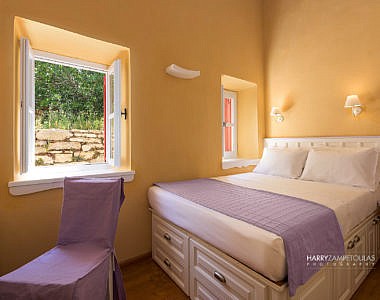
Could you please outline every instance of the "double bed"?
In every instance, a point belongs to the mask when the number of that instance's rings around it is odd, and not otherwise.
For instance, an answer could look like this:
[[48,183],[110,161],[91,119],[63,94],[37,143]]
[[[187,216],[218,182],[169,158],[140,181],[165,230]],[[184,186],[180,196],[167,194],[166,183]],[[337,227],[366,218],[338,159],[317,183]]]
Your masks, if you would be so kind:
[[[287,261],[282,237],[274,233],[193,202],[157,186],[152,186],[147,193],[154,217],[153,227],[153,257],[192,299],[213,298],[237,299],[241,298],[254,299],[288,299],[287,286]],[[380,197],[380,189],[377,184],[374,190],[359,186],[297,179],[250,172],[241,174],[212,178],[218,181],[242,187],[295,197],[320,204],[333,210],[346,243],[347,253],[354,251],[359,255],[374,255],[377,261],[380,245],[380,221],[378,205]],[[294,298],[312,299],[324,296],[322,289],[330,288],[326,295],[328,299],[348,299],[368,273],[371,266],[367,265],[360,268],[323,268],[307,283],[298,290]],[[293,148],[331,147],[358,148],[370,147],[378,149],[380,137],[342,137],[335,138],[265,139],[266,147]],[[209,264],[211,276],[216,281],[212,287],[211,278],[202,276],[194,247],[209,251],[244,274],[239,277],[248,276],[255,280],[252,293],[242,291],[226,284],[225,276],[217,270],[215,258],[209,257],[214,263]],[[183,242],[180,247],[171,247],[175,241],[168,233],[176,234]],[[228,267],[222,265],[223,272],[228,274]],[[223,292],[218,294],[219,285]],[[161,226],[161,231],[154,227]],[[173,271],[176,267],[177,260],[177,272]],[[240,280],[231,278],[237,282]],[[376,262],[371,260],[371,264]]]

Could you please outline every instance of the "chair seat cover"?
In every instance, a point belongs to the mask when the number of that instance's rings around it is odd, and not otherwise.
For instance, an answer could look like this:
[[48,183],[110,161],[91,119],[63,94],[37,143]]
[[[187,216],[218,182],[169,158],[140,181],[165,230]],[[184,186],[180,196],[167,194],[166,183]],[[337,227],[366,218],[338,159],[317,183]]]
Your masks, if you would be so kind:
[[[106,299],[108,274],[110,251],[91,244],[81,243],[62,246],[57,246],[16,270],[1,277],[1,294],[0,299],[53,299],[57,300],[72,299],[87,299],[102,300]],[[91,285],[89,284],[97,281],[97,285]]]
[[92,179],[76,178],[65,178],[64,185],[64,197],[61,222],[57,246],[16,270],[0,277],[0,300],[66,300],[70,299],[81,300],[103,300],[107,298],[109,267],[112,258],[115,266],[113,273],[113,300],[122,300],[126,299],[121,271],[117,263],[113,248],[119,211],[124,200],[123,179],[110,179],[96,178]]

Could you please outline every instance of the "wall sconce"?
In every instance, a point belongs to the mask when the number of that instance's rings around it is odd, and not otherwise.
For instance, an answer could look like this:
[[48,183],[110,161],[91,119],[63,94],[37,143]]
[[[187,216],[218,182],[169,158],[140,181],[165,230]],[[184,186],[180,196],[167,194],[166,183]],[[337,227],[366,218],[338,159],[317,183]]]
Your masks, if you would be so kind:
[[358,95],[350,95],[346,97],[346,101],[344,107],[347,108],[352,108],[352,113],[355,117],[359,115],[362,111],[362,106],[360,101]]
[[283,122],[284,120],[284,116],[282,115],[280,110],[279,107],[272,107],[270,115],[271,116],[275,119],[276,122]]
[[192,79],[200,76],[200,71],[198,71],[186,69],[174,64],[172,64],[166,68],[166,73],[170,75],[178,78],[187,79]]

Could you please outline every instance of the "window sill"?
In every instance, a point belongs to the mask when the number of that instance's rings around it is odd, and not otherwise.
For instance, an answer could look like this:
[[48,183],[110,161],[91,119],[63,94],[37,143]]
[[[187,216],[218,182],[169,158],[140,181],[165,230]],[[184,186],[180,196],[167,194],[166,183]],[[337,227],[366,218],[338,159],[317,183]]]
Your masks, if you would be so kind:
[[115,168],[105,165],[97,165],[81,166],[81,168],[53,167],[41,167],[37,168],[31,172],[18,176],[14,181],[8,182],[8,186],[10,194],[15,195],[23,195],[63,187],[63,181],[65,177],[122,177],[126,183],[134,180],[135,171]]
[[227,159],[223,159],[222,162],[222,169],[228,169],[237,167],[242,168],[240,167],[245,167],[257,165],[260,160],[261,159],[253,159],[235,158],[231,158]]

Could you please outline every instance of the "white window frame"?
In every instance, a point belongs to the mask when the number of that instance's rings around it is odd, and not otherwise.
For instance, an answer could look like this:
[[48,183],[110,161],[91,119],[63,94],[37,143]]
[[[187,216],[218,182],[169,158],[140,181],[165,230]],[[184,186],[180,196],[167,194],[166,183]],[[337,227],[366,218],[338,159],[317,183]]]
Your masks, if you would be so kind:
[[[238,119],[237,110],[237,93],[232,91],[227,90],[226,91],[222,85],[222,137],[223,157],[224,159],[237,158],[237,117]],[[224,115],[225,111],[224,101],[225,97],[232,98],[233,100],[232,110],[233,112],[233,123],[229,123],[227,124],[224,119],[225,113]],[[232,136],[232,151],[225,151],[225,128],[227,127],[232,127],[233,129],[231,134]]]
[[[106,114],[104,117],[106,120],[106,161],[112,165],[119,167],[120,165],[120,150],[121,146],[120,142],[121,134],[120,135],[121,130],[120,126],[121,118],[121,109],[120,105],[121,89],[120,82],[121,66],[119,58],[113,62],[111,66],[107,69],[107,73],[106,82],[107,86],[106,90],[107,94],[106,109]],[[114,92],[114,105],[113,112],[111,112],[111,103],[110,99],[111,97],[110,93],[111,89],[110,75],[113,75],[114,81],[113,94]],[[114,156],[111,155],[111,123],[115,124],[114,125]]]
[[[32,49],[29,42],[26,38],[21,38],[20,43],[20,97],[21,103],[20,132],[20,175],[24,175],[28,178],[32,177],[33,173],[38,175],[39,179],[47,170],[55,174],[86,174],[90,171],[96,173],[104,171],[108,172],[110,168],[116,168],[120,167],[120,159],[121,145],[120,141],[121,121],[121,109],[120,105],[121,87],[121,64],[119,59],[114,61],[111,67],[86,61],[81,60]],[[93,164],[69,164],[50,166],[45,166],[35,167],[35,141],[34,110],[35,106],[34,85],[34,60],[43,61],[77,68],[99,72],[106,74],[107,91],[106,100],[106,132],[106,162]],[[114,112],[111,119],[110,109],[109,78],[111,73],[114,77]],[[113,159],[110,159],[110,118],[114,123],[115,141]],[[52,176],[47,177],[52,179]]]
[[21,111],[20,120],[20,160],[20,172],[25,173],[29,171],[29,166],[33,163],[34,157],[34,149],[35,143],[33,135],[30,135],[29,128],[34,128],[34,105],[35,101],[34,96],[34,54],[27,39],[22,38],[20,42],[20,113]]

